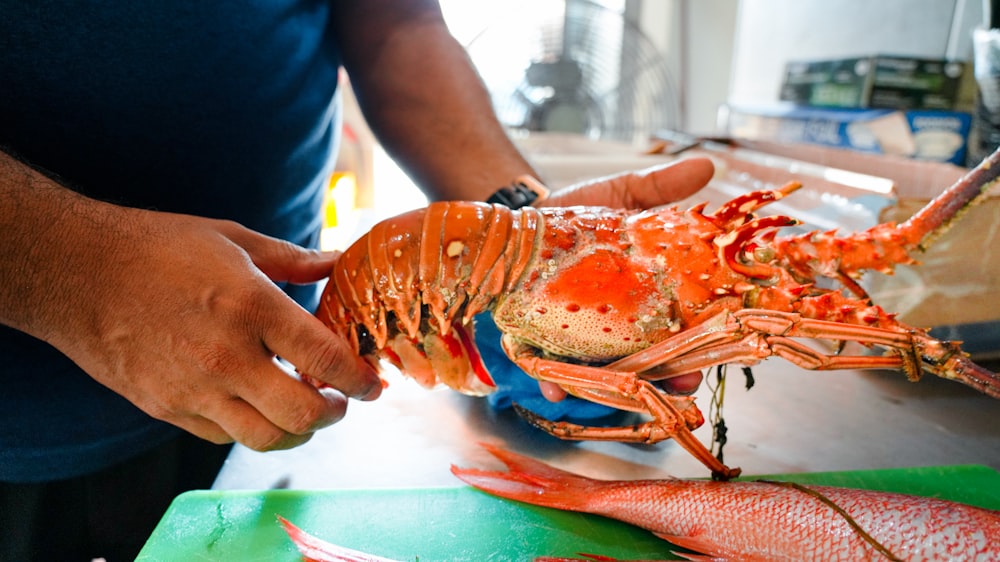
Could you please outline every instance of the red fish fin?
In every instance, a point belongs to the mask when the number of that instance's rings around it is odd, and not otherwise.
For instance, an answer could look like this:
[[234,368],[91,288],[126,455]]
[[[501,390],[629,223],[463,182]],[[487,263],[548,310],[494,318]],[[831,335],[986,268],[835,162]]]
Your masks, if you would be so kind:
[[492,494],[505,498],[548,507],[574,511],[585,511],[589,498],[600,481],[577,475],[549,466],[539,461],[487,444],[480,444],[509,468],[508,472],[460,468],[453,465],[450,470],[460,479],[470,485]]
[[[542,556],[535,558],[534,562],[628,562],[617,558],[613,558],[609,556],[605,556],[601,554],[587,554],[583,552],[579,552],[578,555],[584,558],[561,558],[554,556]],[[644,560],[641,562],[660,562],[662,561],[650,560]],[[661,562],[666,562],[665,560]]]
[[[605,556],[598,554],[586,554],[582,553],[578,554],[584,558],[563,558],[552,556],[542,556],[535,558],[534,562],[669,562],[666,560],[623,560],[619,558],[613,558],[609,556]],[[693,558],[689,560],[703,560],[708,561],[712,558],[701,558],[695,559]],[[678,556],[684,556],[683,552],[673,552]],[[675,560],[673,557],[671,560]]]
[[686,560],[690,562],[727,562],[731,560],[737,560],[739,559],[722,558],[709,555],[702,555],[684,552],[673,551],[670,553],[678,557],[682,560]]
[[[710,552],[718,550],[718,545],[706,538],[686,536],[677,536],[657,533],[653,533],[658,537],[672,544],[683,548],[700,552]],[[675,551],[671,553],[693,562],[724,562],[735,559],[725,555],[711,555],[680,552]]]
[[577,555],[584,558],[562,558],[554,556],[542,556],[535,558],[534,562],[668,562],[665,560],[622,560],[619,558],[614,558],[600,554],[588,554],[584,552],[578,552]]
[[389,559],[372,555],[335,545],[312,535],[304,531],[279,515],[276,515],[278,520],[302,556],[304,562],[396,562]]

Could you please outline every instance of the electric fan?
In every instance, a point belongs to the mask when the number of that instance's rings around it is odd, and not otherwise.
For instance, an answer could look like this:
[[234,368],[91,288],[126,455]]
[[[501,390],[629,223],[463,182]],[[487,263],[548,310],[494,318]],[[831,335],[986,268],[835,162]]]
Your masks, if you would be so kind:
[[467,50],[483,76],[501,122],[512,131],[569,133],[593,139],[642,142],[657,130],[677,128],[678,101],[664,59],[650,41],[633,22],[627,21],[623,12],[589,0],[536,0],[524,5],[512,15],[493,22],[467,44]]

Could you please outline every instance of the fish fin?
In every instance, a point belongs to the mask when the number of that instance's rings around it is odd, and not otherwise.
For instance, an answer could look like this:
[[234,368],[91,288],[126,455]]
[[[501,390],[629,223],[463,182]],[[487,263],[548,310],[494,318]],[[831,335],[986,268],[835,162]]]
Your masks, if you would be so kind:
[[306,532],[279,515],[275,515],[278,520],[302,556],[304,562],[395,562],[395,561],[332,544]]
[[462,468],[452,465],[451,470],[454,475],[471,486],[501,497],[532,504],[574,511],[585,511],[588,498],[600,481],[577,475],[552,467],[534,459],[505,450],[495,446],[484,443],[480,444],[509,468],[508,472]]
[[683,552],[671,551],[672,554],[690,562],[727,562],[733,560],[729,558],[724,558],[707,555],[703,555]]
[[536,557],[532,562],[623,562],[618,559],[601,555],[582,553],[577,553],[581,558],[555,557],[550,557],[546,556],[540,557]]
[[[676,546],[691,550],[697,551],[700,553],[718,551],[718,545],[706,538],[694,536],[680,536],[657,533],[653,532],[654,535]],[[672,554],[679,556],[686,560],[694,562],[723,562],[733,559],[728,556],[716,554],[702,554],[672,551]]]

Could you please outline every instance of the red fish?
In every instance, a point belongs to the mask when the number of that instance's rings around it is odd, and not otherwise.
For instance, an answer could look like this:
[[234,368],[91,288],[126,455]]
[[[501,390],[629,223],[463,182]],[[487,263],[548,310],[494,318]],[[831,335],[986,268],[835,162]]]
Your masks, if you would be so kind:
[[701,553],[697,555],[676,553],[691,560],[880,560],[1000,560],[1000,512],[943,500],[883,492],[822,486],[803,486],[761,481],[718,482],[695,480],[657,480],[611,481],[597,480],[560,470],[533,459],[488,445],[483,445],[508,466],[509,472],[452,467],[452,472],[464,482],[497,496],[537,505],[606,516],[644,528],[675,545]]

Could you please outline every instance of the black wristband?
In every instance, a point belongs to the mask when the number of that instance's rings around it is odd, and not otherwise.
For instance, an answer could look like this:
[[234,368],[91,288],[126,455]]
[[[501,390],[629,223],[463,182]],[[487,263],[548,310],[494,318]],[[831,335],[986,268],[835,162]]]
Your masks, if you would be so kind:
[[543,200],[548,196],[549,192],[540,182],[533,177],[529,176],[520,176],[509,186],[501,188],[490,196],[486,201],[489,203],[494,203],[504,205],[512,209],[516,209],[530,205],[535,202]]

